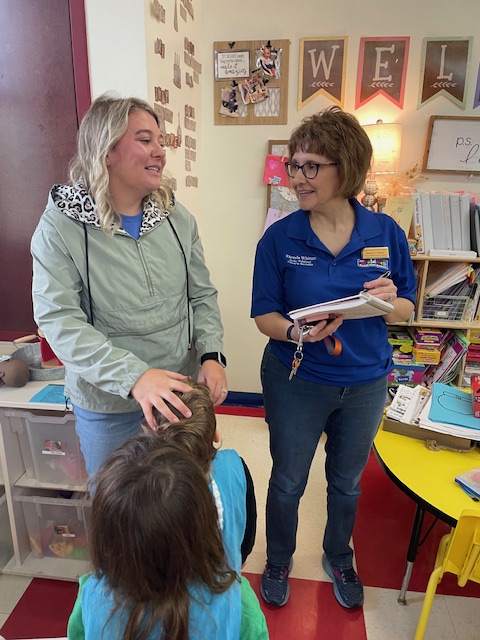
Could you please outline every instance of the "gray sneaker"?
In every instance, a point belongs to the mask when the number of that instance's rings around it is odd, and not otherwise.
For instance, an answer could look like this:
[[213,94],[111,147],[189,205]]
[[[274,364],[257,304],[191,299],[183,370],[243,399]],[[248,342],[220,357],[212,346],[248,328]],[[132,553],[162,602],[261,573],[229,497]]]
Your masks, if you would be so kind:
[[289,598],[290,592],[290,588],[288,582],[288,577],[293,565],[293,559],[291,559],[288,565],[275,565],[267,561],[262,577],[260,590],[263,598],[267,603],[280,607],[286,604]]
[[322,555],[322,564],[325,571],[332,580],[334,593],[337,600],[343,607],[350,608],[359,607],[363,605],[364,601],[364,597],[363,586],[353,567],[343,568],[333,567],[329,562],[325,554]]

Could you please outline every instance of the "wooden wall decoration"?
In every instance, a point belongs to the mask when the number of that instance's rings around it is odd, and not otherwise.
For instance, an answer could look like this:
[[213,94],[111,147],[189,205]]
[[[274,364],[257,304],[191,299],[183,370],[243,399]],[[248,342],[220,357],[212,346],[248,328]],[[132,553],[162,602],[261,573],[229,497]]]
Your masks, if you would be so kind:
[[239,90],[237,90],[238,100],[238,116],[232,117],[220,113],[224,92],[231,88],[233,81],[240,85],[257,69],[257,62],[261,56],[261,48],[267,41],[222,41],[214,42],[214,124],[227,126],[252,125],[287,124],[288,98],[289,48],[290,40],[277,40],[271,39],[271,44],[278,52],[279,68],[278,77],[264,75],[262,79],[267,80],[266,87],[269,95],[267,99],[256,103],[244,104]]

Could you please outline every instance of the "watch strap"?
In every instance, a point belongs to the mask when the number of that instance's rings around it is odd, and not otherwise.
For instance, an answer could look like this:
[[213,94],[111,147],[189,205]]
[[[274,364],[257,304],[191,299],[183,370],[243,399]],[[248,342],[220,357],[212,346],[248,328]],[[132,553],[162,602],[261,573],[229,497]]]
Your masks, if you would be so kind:
[[227,366],[227,361],[225,356],[220,352],[209,352],[200,357],[200,363],[202,364],[208,360],[213,360],[225,367]]

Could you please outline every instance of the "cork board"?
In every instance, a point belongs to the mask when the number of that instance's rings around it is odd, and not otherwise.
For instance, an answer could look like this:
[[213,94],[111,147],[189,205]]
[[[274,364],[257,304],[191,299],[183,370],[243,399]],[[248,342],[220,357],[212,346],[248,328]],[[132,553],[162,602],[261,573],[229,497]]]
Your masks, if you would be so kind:
[[[227,126],[252,125],[287,124],[288,102],[289,40],[271,40],[272,47],[276,52],[277,68],[274,77],[263,72],[263,76],[268,97],[264,100],[245,104],[242,98],[242,92],[240,88],[253,72],[262,72],[259,61],[262,56],[262,48],[267,41],[255,40],[231,42],[225,41],[214,42],[213,49],[214,79],[214,124]],[[237,96],[238,107],[236,107],[234,116],[222,115],[220,111],[226,91],[232,87],[232,82],[237,84]]]

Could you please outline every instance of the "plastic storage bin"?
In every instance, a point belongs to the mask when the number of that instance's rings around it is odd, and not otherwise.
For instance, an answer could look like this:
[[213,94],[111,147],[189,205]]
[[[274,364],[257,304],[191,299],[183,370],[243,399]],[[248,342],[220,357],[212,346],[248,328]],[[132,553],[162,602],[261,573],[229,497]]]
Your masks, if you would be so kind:
[[8,511],[5,494],[0,492],[0,569],[1,571],[13,556],[13,546]]
[[87,478],[84,462],[79,443],[75,430],[75,419],[73,414],[54,416],[51,411],[45,415],[38,415],[25,411],[11,411],[9,415],[11,427],[18,435],[27,478],[58,486],[77,486],[86,482]]
[[28,532],[32,551],[32,556],[36,558],[51,557],[84,560],[88,560],[88,534],[91,518],[91,501],[87,499],[85,493],[75,492],[70,498],[62,497],[65,492],[53,492],[45,490],[26,489],[14,497],[15,501],[21,502]]

